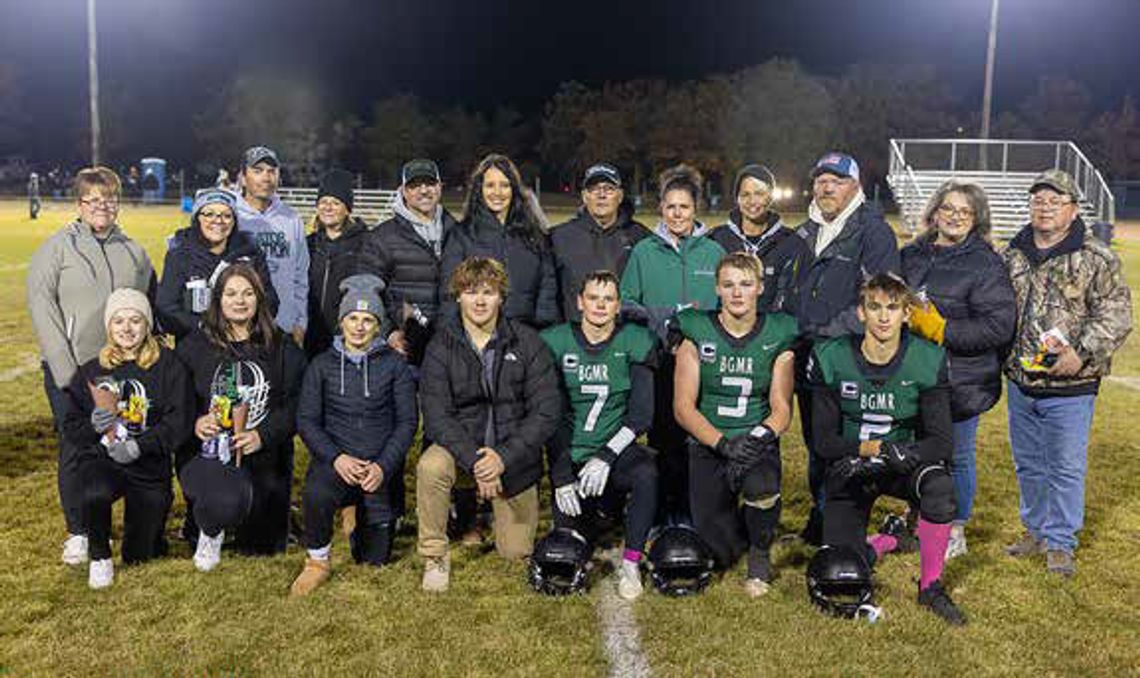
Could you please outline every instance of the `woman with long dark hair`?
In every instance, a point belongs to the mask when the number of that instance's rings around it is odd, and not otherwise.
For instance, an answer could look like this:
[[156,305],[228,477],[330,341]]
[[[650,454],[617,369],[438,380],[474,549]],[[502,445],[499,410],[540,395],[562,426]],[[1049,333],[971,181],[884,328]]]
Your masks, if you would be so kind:
[[201,329],[178,344],[178,353],[190,370],[195,394],[195,437],[179,454],[179,479],[199,532],[194,562],[199,571],[209,571],[218,564],[226,529],[236,528],[236,546],[240,552],[251,554],[282,553],[286,547],[296,411],[305,362],[302,351],[276,328],[266,302],[265,284],[250,266],[238,263],[223,270],[212,290],[210,304],[204,315]]
[[[442,257],[440,299],[452,299],[445,286],[455,268],[464,260],[473,256],[489,257],[501,261],[507,270],[511,291],[502,310],[505,318],[519,320],[538,329],[553,324],[560,319],[556,273],[544,215],[532,192],[523,185],[518,169],[508,157],[491,153],[477,165],[469,180],[461,220],[449,237]],[[454,303],[449,301],[450,311],[454,312]]]

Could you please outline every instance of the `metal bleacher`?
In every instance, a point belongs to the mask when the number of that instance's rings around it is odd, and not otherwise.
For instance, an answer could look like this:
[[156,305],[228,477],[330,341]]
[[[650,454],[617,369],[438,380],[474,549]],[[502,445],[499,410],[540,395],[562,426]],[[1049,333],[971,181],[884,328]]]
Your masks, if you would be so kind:
[[[370,225],[375,225],[390,218],[393,214],[392,205],[396,196],[396,190],[368,189],[355,189],[353,197],[354,207],[352,212],[354,217],[358,217]],[[314,187],[281,187],[277,190],[281,199],[295,209],[307,223],[315,213],[316,198],[318,189]]]
[[1115,208],[1113,196],[1101,174],[1072,141],[989,140],[977,139],[891,139],[890,144],[890,166],[888,179],[906,226],[912,233],[922,229],[922,213],[928,199],[944,181],[951,178],[976,183],[986,191],[989,200],[994,237],[1009,238],[1028,221],[1028,189],[1034,176],[1048,168],[1063,169],[1072,175],[1081,193],[1082,217],[1090,224],[1097,222],[1115,222]]

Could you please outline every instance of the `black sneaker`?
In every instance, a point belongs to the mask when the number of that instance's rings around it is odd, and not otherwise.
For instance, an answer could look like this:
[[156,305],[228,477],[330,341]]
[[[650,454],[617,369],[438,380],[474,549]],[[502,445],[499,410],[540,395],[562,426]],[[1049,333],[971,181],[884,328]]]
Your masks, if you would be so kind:
[[765,582],[771,582],[773,577],[769,551],[760,549],[755,547],[750,547],[747,556],[747,575],[748,579],[759,579]]
[[895,552],[900,553],[912,553],[918,551],[919,547],[918,539],[913,534],[908,527],[904,518],[894,514],[888,514],[884,520],[879,533],[894,537],[898,543]]
[[924,590],[920,590],[917,599],[919,604],[928,608],[934,613],[952,625],[961,626],[967,624],[967,618],[951,599],[942,586],[940,580],[936,580]]

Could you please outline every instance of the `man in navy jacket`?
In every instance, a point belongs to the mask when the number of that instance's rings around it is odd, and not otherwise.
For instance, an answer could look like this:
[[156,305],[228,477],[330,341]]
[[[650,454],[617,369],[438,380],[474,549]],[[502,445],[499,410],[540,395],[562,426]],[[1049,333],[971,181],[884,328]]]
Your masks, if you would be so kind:
[[405,360],[384,344],[381,324],[386,315],[381,301],[382,281],[373,275],[352,276],[340,284],[345,293],[339,308],[341,334],[335,337],[333,346],[315,359],[306,373],[298,408],[298,430],[312,456],[302,496],[307,562],[291,588],[294,595],[306,595],[329,578],[331,541],[335,511],[344,506],[355,505],[357,513],[356,528],[351,538],[353,559],[378,566],[386,562],[391,552],[392,522],[390,482],[403,473],[405,457],[418,425],[414,380]]

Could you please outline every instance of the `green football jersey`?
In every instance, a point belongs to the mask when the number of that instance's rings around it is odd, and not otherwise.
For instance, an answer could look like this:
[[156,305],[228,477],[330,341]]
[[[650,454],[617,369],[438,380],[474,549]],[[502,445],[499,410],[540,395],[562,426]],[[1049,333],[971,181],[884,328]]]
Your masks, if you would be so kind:
[[644,327],[632,324],[620,325],[608,341],[595,345],[589,344],[576,324],[566,323],[543,331],[541,335],[551,351],[570,405],[564,424],[572,426],[571,457],[575,463],[582,463],[608,442],[623,426],[631,389],[630,366],[635,363],[646,363],[652,360],[655,343],[653,335]]
[[861,335],[850,335],[834,338],[815,347],[808,370],[811,380],[838,393],[841,412],[843,438],[850,441],[885,440],[896,442],[911,442],[915,439],[920,420],[919,398],[921,392],[937,385],[944,372],[945,352],[943,348],[916,336],[904,332],[901,354],[886,366],[872,366],[867,363],[861,352]]
[[721,325],[717,311],[700,311],[690,308],[679,314],[678,319],[682,335],[696,346],[700,363],[700,381],[697,410],[726,437],[747,433],[770,415],[769,393],[775,360],[782,352],[792,350],[799,329],[793,316],[780,313],[761,314],[751,333],[739,338],[733,337]]

